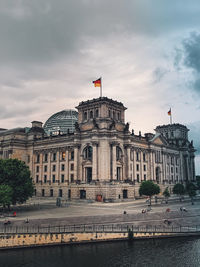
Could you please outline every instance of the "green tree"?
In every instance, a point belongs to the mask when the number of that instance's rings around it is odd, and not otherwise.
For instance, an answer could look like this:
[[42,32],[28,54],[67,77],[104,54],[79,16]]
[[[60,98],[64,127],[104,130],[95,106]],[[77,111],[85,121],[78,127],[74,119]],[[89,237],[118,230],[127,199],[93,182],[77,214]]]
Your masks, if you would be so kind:
[[0,162],[0,185],[7,185],[11,187],[13,191],[12,196],[12,204],[21,203],[25,202],[27,199],[33,195],[34,188],[32,180],[29,169],[25,164],[25,163],[17,159],[7,159],[5,160],[1,159]]
[[11,187],[9,185],[1,184],[0,187],[0,205],[3,206],[4,209],[7,205],[9,207],[12,202],[12,199],[13,191]]
[[196,176],[196,181],[198,189],[200,190],[200,176]]
[[140,186],[139,190],[139,194],[142,195],[144,195],[149,196],[150,200],[150,206],[151,204],[151,197],[154,195],[156,195],[160,193],[160,187],[156,184],[155,184],[151,181],[143,181]]
[[168,198],[170,197],[170,193],[169,192],[168,187],[166,187],[163,193],[164,197],[165,195],[165,199],[166,205],[168,202]]
[[188,194],[191,199],[192,206],[194,203],[194,197],[196,196],[196,192],[197,188],[192,182],[190,182],[186,184],[186,190]]
[[185,189],[183,184],[178,183],[174,185],[173,189],[173,193],[177,195],[179,195],[180,199],[181,202],[182,198],[182,197],[185,193]]

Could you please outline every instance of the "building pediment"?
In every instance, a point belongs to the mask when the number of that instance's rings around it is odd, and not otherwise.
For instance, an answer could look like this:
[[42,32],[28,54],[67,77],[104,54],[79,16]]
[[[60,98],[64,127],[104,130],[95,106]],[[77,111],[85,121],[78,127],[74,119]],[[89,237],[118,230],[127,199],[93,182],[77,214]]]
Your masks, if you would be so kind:
[[152,139],[149,141],[153,144],[164,146],[169,144],[167,142],[166,140],[160,133],[156,133]]

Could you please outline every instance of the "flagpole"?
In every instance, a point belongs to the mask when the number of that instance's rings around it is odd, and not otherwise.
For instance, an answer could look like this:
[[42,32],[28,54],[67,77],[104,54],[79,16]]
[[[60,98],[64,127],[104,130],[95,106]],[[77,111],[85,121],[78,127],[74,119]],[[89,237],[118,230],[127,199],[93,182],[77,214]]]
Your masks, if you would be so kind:
[[100,91],[100,97],[102,97],[102,77],[100,77],[101,82]]
[[171,111],[170,120],[170,124],[172,124],[172,113]]

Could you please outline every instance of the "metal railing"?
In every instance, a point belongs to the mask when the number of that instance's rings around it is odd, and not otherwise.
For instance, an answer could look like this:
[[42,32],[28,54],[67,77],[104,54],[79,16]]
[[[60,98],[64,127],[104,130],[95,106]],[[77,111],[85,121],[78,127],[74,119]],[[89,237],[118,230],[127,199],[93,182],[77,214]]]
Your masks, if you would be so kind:
[[52,226],[54,225],[44,226],[32,225],[16,226],[6,225],[0,227],[0,235],[3,234],[42,234],[75,233],[126,233],[130,231],[134,233],[173,233],[181,233],[186,234],[193,233],[200,234],[200,225],[190,226],[170,226],[154,225],[139,226],[127,224],[109,224],[97,225],[93,224],[89,225],[82,224],[84,225],[58,225]]

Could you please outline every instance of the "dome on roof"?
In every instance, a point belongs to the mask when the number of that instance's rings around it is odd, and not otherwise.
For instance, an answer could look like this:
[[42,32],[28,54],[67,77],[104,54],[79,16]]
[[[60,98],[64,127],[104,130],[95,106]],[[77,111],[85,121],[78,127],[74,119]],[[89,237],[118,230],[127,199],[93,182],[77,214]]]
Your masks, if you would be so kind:
[[49,135],[52,134],[58,134],[60,130],[61,135],[63,133],[71,132],[70,133],[74,132],[75,126],[75,122],[79,121],[78,120],[78,112],[74,110],[68,109],[70,110],[65,110],[58,112],[54,114],[45,122],[44,127],[45,132]]

